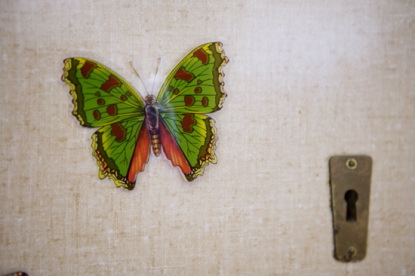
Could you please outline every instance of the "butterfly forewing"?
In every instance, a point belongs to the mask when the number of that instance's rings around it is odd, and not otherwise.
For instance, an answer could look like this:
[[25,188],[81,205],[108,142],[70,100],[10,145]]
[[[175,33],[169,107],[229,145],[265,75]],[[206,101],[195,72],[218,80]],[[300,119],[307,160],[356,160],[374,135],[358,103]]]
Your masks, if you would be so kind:
[[99,63],[85,58],[69,58],[64,60],[65,65],[62,80],[70,86],[70,92],[73,97],[74,108],[72,113],[74,114],[83,126],[97,127],[121,121],[127,118],[135,117],[144,115],[143,110],[144,105],[143,101],[129,84],[117,74]]
[[226,95],[223,90],[223,85],[222,80],[223,74],[221,68],[227,62],[227,58],[223,54],[220,42],[215,43],[209,43],[199,46],[188,54],[173,70],[169,75],[163,85],[157,98],[158,103],[162,106],[161,112],[190,113],[210,113],[222,108],[222,103]]

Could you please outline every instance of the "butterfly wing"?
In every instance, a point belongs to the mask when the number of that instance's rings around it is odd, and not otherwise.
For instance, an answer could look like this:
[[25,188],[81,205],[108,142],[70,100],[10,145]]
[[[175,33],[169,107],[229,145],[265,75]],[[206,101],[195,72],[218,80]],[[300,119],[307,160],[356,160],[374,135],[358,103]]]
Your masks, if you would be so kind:
[[70,88],[70,92],[73,98],[74,107],[72,113],[79,121],[81,125],[88,127],[98,127],[121,121],[130,118],[144,115],[143,107],[144,103],[142,99],[128,83],[117,74],[103,65],[91,60],[83,58],[69,58],[64,60],[64,72],[62,79]]
[[199,46],[189,53],[173,70],[167,78],[161,89],[157,99],[160,106],[160,112],[162,120],[162,133],[164,126],[173,138],[177,146],[172,145],[171,140],[162,134],[161,141],[164,152],[174,165],[180,167],[186,178],[190,181],[203,173],[204,168],[209,162],[216,163],[215,151],[215,145],[217,138],[213,119],[203,114],[214,112],[222,108],[222,104],[226,95],[223,89],[223,79],[222,66],[229,61],[223,52],[221,43],[214,42]]
[[122,186],[128,189],[133,189],[135,184],[135,176],[137,172],[141,171],[148,158],[150,139],[144,123],[144,102],[131,86],[117,74],[103,65],[91,60],[83,58],[69,58],[64,60],[64,71],[62,79],[70,88],[74,106],[72,113],[79,121],[82,126],[91,127],[102,127],[92,135],[93,156],[97,159],[97,163],[100,168],[99,173],[100,178],[108,177],[112,179],[116,186]]
[[196,48],[185,57],[179,63],[172,71],[167,78],[160,90],[157,101],[162,107],[162,112],[166,113],[170,112],[177,113],[210,113],[218,110],[222,108],[222,104],[226,96],[223,90],[223,86],[222,77],[223,79],[222,66],[229,61],[223,52],[221,43],[216,42],[202,45]]
[[[172,161],[173,165],[180,167],[187,180],[191,181],[199,175],[203,174],[204,168],[209,162],[216,163],[215,149],[215,145],[217,138],[213,120],[206,115],[189,113],[185,114],[181,114],[165,113],[162,117],[164,126],[161,127],[161,134],[165,125],[168,130],[167,135],[161,135],[161,143],[164,151],[168,159]],[[170,141],[164,138],[170,134],[178,146],[177,147]]]
[[102,178],[108,177],[113,180],[117,187],[121,186],[130,190],[134,189],[136,174],[144,169],[144,165],[148,160],[150,142],[150,138],[144,122],[142,118],[133,118],[128,120],[104,126],[95,132],[92,137],[93,156],[97,159],[97,164],[99,167],[99,177]]

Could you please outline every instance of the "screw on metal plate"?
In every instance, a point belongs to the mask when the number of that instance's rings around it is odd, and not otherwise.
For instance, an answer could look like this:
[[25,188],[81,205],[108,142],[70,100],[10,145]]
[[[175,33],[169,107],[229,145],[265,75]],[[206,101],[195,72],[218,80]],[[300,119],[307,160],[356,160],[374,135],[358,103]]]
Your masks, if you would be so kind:
[[371,175],[372,167],[372,159],[368,156],[332,156],[329,162],[330,178],[332,202],[333,220],[333,229],[335,248],[334,257],[339,260],[347,262],[362,260],[366,254],[368,225],[370,190]]

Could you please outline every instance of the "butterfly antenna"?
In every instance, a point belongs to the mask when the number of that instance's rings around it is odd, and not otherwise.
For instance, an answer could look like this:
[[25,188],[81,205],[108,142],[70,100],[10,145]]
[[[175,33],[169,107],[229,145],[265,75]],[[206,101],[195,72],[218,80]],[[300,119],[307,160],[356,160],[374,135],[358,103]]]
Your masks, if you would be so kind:
[[149,95],[148,91],[145,84],[141,78],[138,73],[133,66],[131,61],[129,62],[130,66],[137,77],[138,77],[142,84],[144,88],[147,95]]
[[155,72],[155,76],[153,82],[152,89],[151,91],[153,95],[154,92],[154,87],[157,77],[157,75],[161,59],[162,58],[158,58],[157,63],[157,64]]

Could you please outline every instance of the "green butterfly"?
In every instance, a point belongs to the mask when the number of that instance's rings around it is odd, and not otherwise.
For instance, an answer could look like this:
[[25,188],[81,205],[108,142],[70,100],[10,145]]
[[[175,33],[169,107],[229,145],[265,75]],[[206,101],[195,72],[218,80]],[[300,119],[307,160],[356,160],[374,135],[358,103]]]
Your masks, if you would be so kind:
[[228,61],[219,42],[212,42],[197,47],[184,58],[179,63],[168,76],[161,88],[157,97],[150,95],[143,99],[130,84],[113,71],[95,61],[83,58],[69,58],[64,60],[62,80],[69,85],[74,107],[72,112],[83,127],[101,127],[92,136],[92,154],[97,160],[100,178],[110,177],[116,185],[132,190],[135,185],[137,173],[143,170],[148,160],[151,146],[155,155],[159,156],[162,150],[173,165],[179,167],[188,181],[191,181],[203,173],[204,168],[209,162],[216,163],[215,146],[217,139],[214,120],[203,114],[215,112],[221,108],[226,95],[223,89],[223,79],[222,66]]

